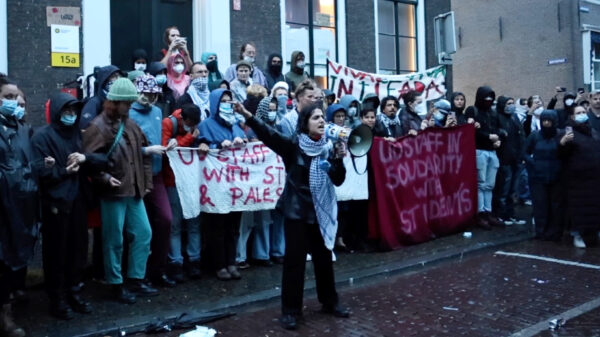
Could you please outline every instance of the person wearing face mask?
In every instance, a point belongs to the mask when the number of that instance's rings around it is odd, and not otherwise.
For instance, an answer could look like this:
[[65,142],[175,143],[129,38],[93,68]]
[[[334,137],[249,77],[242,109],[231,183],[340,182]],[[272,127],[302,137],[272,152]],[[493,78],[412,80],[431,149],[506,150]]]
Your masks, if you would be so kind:
[[203,52],[201,57],[201,61],[205,64],[208,71],[208,80],[209,92],[219,87],[219,84],[224,80],[223,74],[219,71],[217,54],[213,52]]
[[347,113],[347,119],[345,125],[347,127],[353,129],[361,124],[360,117],[360,103],[354,96],[350,95],[345,95],[341,97],[339,104],[343,106]]
[[265,76],[267,84],[267,89],[271,90],[276,83],[281,82],[286,82],[287,80],[285,76],[282,72],[283,63],[281,54],[276,53],[269,55],[267,62],[267,71],[265,72]]
[[[83,136],[83,147],[85,152],[104,154],[108,157],[108,169],[91,176],[97,187],[97,193],[100,197],[102,226],[102,240],[104,255],[105,280],[112,288],[112,295],[115,300],[127,304],[135,303],[137,296],[154,296],[159,292],[145,283],[147,259],[150,253],[150,244],[152,232],[143,199],[152,189],[152,159],[150,155],[145,155],[143,148],[150,146],[141,128],[129,117],[129,111],[132,103],[137,101],[139,97],[135,85],[125,78],[119,78],[112,86],[107,96],[102,113],[91,122]],[[124,286],[121,268],[124,234],[129,238],[128,267],[126,274],[129,279],[128,286]]]
[[441,99],[435,102],[427,117],[422,121],[421,128],[423,130],[429,127],[443,127],[441,128],[456,126],[457,122],[454,114],[450,111],[451,105],[446,99]]
[[[251,78],[253,83],[259,84],[267,88],[267,82],[264,74],[256,65],[256,56],[257,54],[256,47],[253,42],[248,42],[243,44],[241,48],[239,57],[239,61],[245,61],[251,65],[250,74],[249,78]],[[231,84],[238,76],[237,67],[238,62],[230,65],[228,69],[226,70],[224,78]]]
[[168,59],[167,66],[167,83],[168,87],[172,90],[173,96],[176,101],[180,96],[184,95],[186,90],[190,83],[190,78],[188,74],[187,76],[188,67],[183,57],[178,54],[174,54]]
[[[257,133],[258,138],[282,158],[286,169],[286,182],[283,193],[278,202],[277,208],[285,217],[286,250],[283,268],[281,299],[281,314],[280,322],[285,329],[298,329],[297,319],[301,317],[307,252],[311,253],[314,266],[319,301],[322,305],[322,312],[336,317],[347,318],[350,314],[347,308],[341,306],[335,287],[332,255],[337,229],[337,206],[334,185],[339,186],[344,182],[346,172],[342,159],[345,155],[345,148],[337,147],[332,151],[325,136],[325,122],[322,111],[317,104],[310,104],[300,110],[297,126],[296,137],[287,137],[266,125],[241,106],[240,110],[246,119],[246,123]],[[324,160],[329,163],[329,169],[325,170],[321,164]]]
[[[213,267],[216,272],[216,277],[221,280],[240,279],[241,275],[235,264],[237,239],[238,241],[241,212],[231,212],[226,214],[208,213],[202,213],[202,221],[206,226],[206,250]],[[232,92],[224,89],[215,89],[209,96],[211,112],[210,117],[199,124],[199,143],[214,149],[225,149],[235,146],[242,146],[245,141],[245,134],[239,124],[239,119],[233,107]]]
[[[163,171],[164,181],[172,213],[170,237],[170,245],[168,257],[169,261],[167,271],[169,278],[179,283],[184,282],[184,274],[183,270],[184,260],[182,253],[182,228],[185,228],[187,235],[187,241],[185,245],[188,261],[186,267],[188,275],[191,279],[197,279],[201,277],[200,261],[201,253],[201,245],[200,216],[190,219],[184,219],[181,205],[175,182],[175,177],[167,157],[163,157]],[[162,146],[168,146],[174,139],[178,147],[196,147],[199,134],[198,126],[201,112],[195,104],[189,103],[184,105],[162,121]],[[209,150],[207,144],[201,144],[199,150],[202,154]]]
[[286,82],[281,81],[276,83],[271,90],[270,96],[276,100],[276,109],[278,118],[278,122],[282,120],[288,112],[287,110],[289,86]]
[[27,111],[26,110],[27,101],[25,95],[21,89],[19,89],[19,94],[17,97],[17,106],[15,114],[15,116],[20,123],[25,123],[25,119]]
[[88,229],[86,192],[91,193],[91,187],[87,178],[88,174],[107,169],[107,157],[103,154],[84,153],[82,146],[81,132],[78,125],[82,104],[71,95],[64,93],[56,93],[50,99],[50,107],[51,123],[36,131],[32,139],[34,157],[41,162],[48,154],[56,160],[54,167],[40,169],[39,174],[42,210],[43,260],[45,287],[50,300],[50,313],[57,318],[68,320],[74,317],[72,312],[89,313],[93,310],[91,306],[80,294],[73,291],[83,279],[87,258]]
[[155,284],[167,287],[173,287],[176,283],[167,276],[166,272],[172,214],[164,183],[162,171],[162,164],[164,152],[173,148],[177,145],[175,139],[165,147],[161,144],[162,128],[162,113],[158,107],[154,106],[161,89],[152,75],[143,75],[135,82],[139,96],[136,102],[132,104],[128,116],[138,125],[145,135],[149,145],[141,150],[147,156],[152,156],[152,181],[153,187],[150,193],[144,195],[144,201],[153,234],[151,242],[151,254],[148,260],[147,273],[149,279]]
[[476,160],[478,179],[478,207],[477,224],[484,229],[489,230],[492,225],[497,226],[505,225],[497,219],[491,214],[492,208],[492,197],[495,184],[497,171],[499,167],[499,162],[495,150],[500,147],[502,142],[500,138],[498,117],[496,112],[491,108],[495,99],[495,93],[490,87],[482,86],[477,89],[474,106],[468,107],[465,112],[467,119],[472,118],[481,126],[475,131],[476,154]]
[[140,48],[133,51],[132,56],[132,61],[133,69],[131,70],[143,71],[141,72],[146,72],[147,68],[147,64],[149,63],[148,56],[145,50]]
[[290,63],[290,70],[285,75],[291,90],[294,91],[299,84],[305,80],[309,78],[309,74],[305,70],[306,65],[305,60],[305,54],[301,51],[294,51],[291,56]]
[[600,141],[600,134],[590,126],[588,114],[582,106],[576,106],[567,125],[571,127],[560,139],[559,156],[563,159],[565,171],[564,175],[566,179],[567,210],[571,226],[571,234],[573,238],[573,245],[578,248],[586,248],[586,243],[581,235],[594,234],[600,239],[600,206],[600,195],[598,191],[600,187]]
[[541,115],[541,129],[530,134],[526,142],[523,155],[528,173],[533,204],[533,216],[535,223],[536,239],[559,241],[562,236],[564,205],[564,190],[562,182],[564,165],[559,157],[560,140],[562,135],[558,133],[558,116],[554,110],[545,110]]
[[539,95],[534,95],[529,97],[527,101],[527,105],[529,109],[528,114],[523,125],[525,133],[528,136],[531,132],[540,130],[541,127],[540,122],[540,116],[544,109],[544,103]]
[[79,125],[82,130],[85,130],[94,118],[101,113],[106,96],[115,80],[121,77],[127,76],[117,67],[113,65],[109,65],[107,66],[101,67],[95,75],[95,95],[88,100],[84,106],[81,113],[81,120],[79,121]]
[[401,126],[401,122],[397,112],[398,112],[399,103],[397,98],[393,96],[388,96],[382,99],[380,109],[381,113],[377,115],[377,120],[373,132],[374,136],[382,137],[389,141],[393,141],[403,135],[403,131]]
[[195,62],[190,69],[190,84],[186,91],[186,93],[177,100],[177,108],[181,108],[184,104],[193,104],[197,105],[201,112],[201,121],[208,117],[210,111],[208,98],[210,93],[209,88],[208,70],[205,64],[201,62]]
[[230,82],[230,86],[234,101],[241,102],[245,102],[247,95],[247,88],[253,84],[250,74],[252,68],[251,64],[243,60],[238,62],[236,68],[237,74],[237,78]]
[[417,92],[412,90],[405,93],[400,97],[404,104],[404,106],[401,110],[399,114],[402,126],[403,135],[410,135],[415,136],[421,128],[421,124],[423,119],[418,113],[417,108],[422,102],[421,95]]
[[175,110],[176,106],[176,101],[174,97],[172,89],[167,85],[167,68],[163,63],[159,62],[151,62],[148,68],[148,73],[153,76],[154,76],[158,86],[162,89],[162,93],[158,95],[158,99],[154,105],[161,109],[163,118],[169,116],[171,112]]
[[[570,115],[572,115],[574,107],[577,106],[577,102],[581,98],[571,92],[564,93],[563,100],[563,109],[555,109],[557,99],[558,91],[557,94],[549,101],[547,109],[556,111],[558,116],[558,129],[564,129],[568,120]],[[565,88],[556,88],[561,90]]]
[[49,167],[53,166],[55,161],[53,157],[48,156],[35,160],[30,139],[32,131],[29,125],[17,122],[17,114],[19,89],[17,85],[4,76],[0,75],[0,164],[0,208],[0,223],[3,229],[0,233],[0,335],[13,336],[25,336],[24,330],[17,326],[13,319],[10,298],[10,293],[16,290],[15,286],[21,279],[19,272],[26,268],[29,259],[33,254],[33,249],[38,233],[37,226],[38,202],[37,171],[44,166]]
[[502,141],[500,147],[495,150],[498,157],[500,166],[497,173],[495,187],[493,193],[492,208],[496,217],[506,225],[523,225],[527,222],[516,218],[514,208],[513,202],[515,195],[515,188],[517,184],[519,165],[522,159],[522,154],[524,149],[525,137],[522,127],[515,113],[516,108],[514,99],[510,97],[500,96],[497,100],[497,110],[500,132]]

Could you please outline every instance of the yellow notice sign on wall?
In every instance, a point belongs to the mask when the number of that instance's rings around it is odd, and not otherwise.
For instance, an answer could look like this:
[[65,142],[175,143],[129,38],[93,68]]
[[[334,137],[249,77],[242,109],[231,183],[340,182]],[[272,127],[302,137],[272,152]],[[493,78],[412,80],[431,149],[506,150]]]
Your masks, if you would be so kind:
[[79,33],[79,26],[59,25],[52,24],[51,27],[51,66],[56,67],[80,67]]
[[51,66],[56,67],[80,67],[80,53],[59,53],[51,52]]

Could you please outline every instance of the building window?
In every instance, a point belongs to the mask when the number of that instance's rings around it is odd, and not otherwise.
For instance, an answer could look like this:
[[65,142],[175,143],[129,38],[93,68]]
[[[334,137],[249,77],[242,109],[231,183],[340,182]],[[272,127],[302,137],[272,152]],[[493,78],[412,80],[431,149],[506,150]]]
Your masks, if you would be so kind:
[[592,56],[591,54],[592,66],[592,84],[591,82],[592,91],[600,90],[600,33],[595,33],[595,31],[592,35],[592,46],[591,50]]
[[403,0],[378,0],[378,32],[379,54],[379,68],[381,73],[392,74],[399,74],[417,72],[417,42],[416,11],[417,1]]
[[335,0],[311,0],[307,1],[285,0],[285,58],[289,66],[292,52],[296,50],[302,51],[305,55],[305,61],[307,66],[305,70],[314,77],[315,81],[322,87],[326,86],[326,80],[327,58],[337,61],[336,14],[336,9]]

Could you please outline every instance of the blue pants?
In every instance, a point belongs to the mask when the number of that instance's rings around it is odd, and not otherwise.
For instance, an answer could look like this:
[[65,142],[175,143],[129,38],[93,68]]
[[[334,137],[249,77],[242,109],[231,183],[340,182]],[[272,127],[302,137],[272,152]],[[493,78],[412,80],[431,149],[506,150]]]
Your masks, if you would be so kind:
[[492,208],[492,193],[495,185],[496,175],[499,165],[499,161],[495,152],[496,151],[481,150],[477,149],[476,152],[476,160],[478,180],[478,212],[491,212]]
[[260,260],[269,260],[270,240],[269,230],[271,221],[270,211],[263,211],[243,212],[241,217],[240,226],[240,234],[237,245],[236,262],[246,261],[247,258],[246,253],[247,242],[251,233],[254,232],[254,237],[252,245],[252,258]]
[[141,279],[145,277],[147,260],[150,253],[150,244],[152,233],[143,200],[139,198],[129,197],[102,199],[101,204],[102,233],[103,243],[105,278],[108,284],[123,284],[121,265],[123,249],[123,235],[125,234],[129,244],[128,269],[127,274],[128,278]]
[[172,217],[170,239],[170,248],[168,256],[170,264],[182,265],[184,260],[182,253],[182,246],[181,237],[182,227],[185,226],[187,233],[187,237],[186,252],[190,262],[195,262],[200,260],[201,254],[201,239],[200,216],[192,219],[183,219],[183,215],[179,197],[177,191],[176,187],[167,187],[167,193],[172,212]]

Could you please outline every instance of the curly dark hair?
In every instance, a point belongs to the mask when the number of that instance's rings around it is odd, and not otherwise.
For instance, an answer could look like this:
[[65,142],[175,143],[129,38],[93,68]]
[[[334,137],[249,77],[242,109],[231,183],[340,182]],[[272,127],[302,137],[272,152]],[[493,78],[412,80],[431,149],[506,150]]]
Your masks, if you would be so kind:
[[414,102],[420,95],[421,94],[414,90],[411,90],[401,95],[400,99],[401,98],[403,101],[404,105],[408,106],[410,104]]
[[296,130],[298,134],[304,133],[307,134],[309,133],[308,126],[308,121],[312,115],[313,115],[314,111],[318,109],[322,111],[322,107],[318,104],[317,103],[313,103],[308,106],[304,107],[299,113],[298,116],[298,120]]

